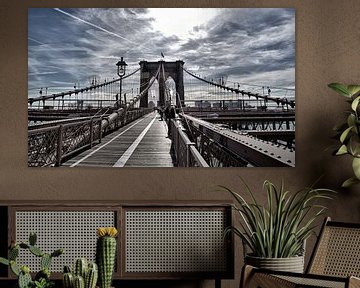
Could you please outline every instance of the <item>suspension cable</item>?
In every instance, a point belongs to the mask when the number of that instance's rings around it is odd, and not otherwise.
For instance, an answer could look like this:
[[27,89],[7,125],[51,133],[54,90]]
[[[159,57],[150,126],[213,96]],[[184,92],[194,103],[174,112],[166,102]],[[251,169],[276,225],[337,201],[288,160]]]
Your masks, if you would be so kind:
[[70,96],[73,94],[77,95],[80,91],[80,93],[86,92],[90,90],[103,87],[120,81],[120,79],[124,80],[125,79],[140,71],[140,68],[137,69],[131,73],[121,78],[116,79],[109,82],[104,82],[106,83],[92,85],[84,88],[71,90],[70,91],[58,93],[46,96],[42,96],[31,98],[28,99],[28,103],[32,104],[33,102],[40,101],[44,101],[49,99],[53,99],[69,95]]
[[215,83],[211,81],[204,79],[188,71],[187,69],[183,68],[183,70],[191,76],[199,80],[207,83],[213,86],[224,89],[224,90],[231,91],[237,93],[241,93],[244,97],[244,95],[248,95],[250,97],[254,97],[257,99],[259,98],[264,100],[266,102],[270,100],[271,101],[276,102],[279,106],[279,104],[286,105],[290,105],[290,107],[294,108],[295,106],[295,100],[290,100],[290,101],[286,98],[277,98],[269,96],[262,96],[257,93],[248,92],[234,88],[229,87],[221,84]]

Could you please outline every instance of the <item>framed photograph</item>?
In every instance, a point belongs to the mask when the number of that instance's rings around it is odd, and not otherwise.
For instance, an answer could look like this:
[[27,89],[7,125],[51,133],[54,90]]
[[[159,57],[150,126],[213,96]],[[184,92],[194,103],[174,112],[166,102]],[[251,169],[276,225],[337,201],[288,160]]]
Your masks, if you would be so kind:
[[295,9],[289,8],[58,8],[29,8],[28,13],[28,167],[295,167]]

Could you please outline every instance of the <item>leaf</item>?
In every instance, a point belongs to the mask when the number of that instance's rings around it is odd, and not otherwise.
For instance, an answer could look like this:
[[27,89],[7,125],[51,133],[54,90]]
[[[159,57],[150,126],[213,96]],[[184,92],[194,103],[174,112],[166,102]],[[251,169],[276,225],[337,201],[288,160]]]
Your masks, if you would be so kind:
[[349,127],[341,134],[340,139],[341,143],[345,143],[344,142],[346,139],[349,133],[352,129],[352,127]]
[[[347,123],[349,127],[357,125],[356,124],[356,118],[355,114],[351,113],[350,113],[347,119]],[[337,130],[333,129],[336,131],[339,131]]]
[[348,153],[348,150],[346,145],[342,145],[338,150],[335,155],[343,155]]
[[341,95],[349,98],[351,97],[350,92],[349,93],[348,89],[347,85],[346,85],[339,83],[330,83],[332,84],[328,84],[328,87],[332,89]]
[[324,213],[325,207],[318,205],[316,201],[324,199],[331,199],[330,194],[331,190],[321,189],[306,188],[293,193],[284,189],[283,182],[279,190],[270,181],[266,180],[263,187],[266,191],[267,197],[267,202],[265,206],[261,205],[255,198],[249,187],[245,184],[245,190],[251,197],[251,202],[247,202],[241,195],[225,187],[221,187],[234,196],[237,204],[234,204],[234,208],[240,215],[243,221],[239,221],[240,228],[232,227],[226,230],[231,231],[242,239],[246,247],[249,246],[255,256],[262,257],[289,257],[301,254],[302,243],[313,233],[315,219]]
[[360,139],[358,135],[354,134],[355,135],[352,135],[347,146],[348,150],[352,156],[356,157],[360,157]]
[[348,91],[350,96],[357,96],[357,95],[360,91],[360,85],[348,85],[347,88]]
[[352,165],[353,170],[356,177],[356,178],[360,180],[360,158],[355,157],[353,160]]
[[353,111],[357,111],[356,110],[359,104],[360,96],[356,97],[352,102],[351,107]]
[[360,183],[360,180],[355,177],[352,177],[343,182],[342,187],[347,188],[353,185]]

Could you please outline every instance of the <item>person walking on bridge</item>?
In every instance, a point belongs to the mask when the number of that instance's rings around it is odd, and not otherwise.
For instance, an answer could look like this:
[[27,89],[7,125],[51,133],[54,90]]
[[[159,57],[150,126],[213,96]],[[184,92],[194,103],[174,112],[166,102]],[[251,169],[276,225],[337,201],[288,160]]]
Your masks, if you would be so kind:
[[168,136],[170,139],[171,133],[171,120],[174,119],[175,119],[176,115],[175,107],[173,106],[172,105],[169,109],[168,118]]

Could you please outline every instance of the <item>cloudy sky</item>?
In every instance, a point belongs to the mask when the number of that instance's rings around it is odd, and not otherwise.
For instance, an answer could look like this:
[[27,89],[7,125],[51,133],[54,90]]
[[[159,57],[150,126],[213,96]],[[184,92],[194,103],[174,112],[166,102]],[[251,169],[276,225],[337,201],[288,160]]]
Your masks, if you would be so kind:
[[162,51],[166,61],[184,60],[186,68],[200,75],[214,77],[221,75],[227,75],[229,80],[242,83],[292,88],[295,86],[295,9],[269,9],[251,8],[212,9],[208,8],[196,9],[189,8],[125,9],[93,9],[33,8],[28,10],[28,64],[29,94],[41,87],[62,87],[71,88],[76,82],[85,87],[94,76],[101,80],[116,78],[116,62],[123,56],[128,65],[129,72],[137,69],[140,60],[158,61]]

